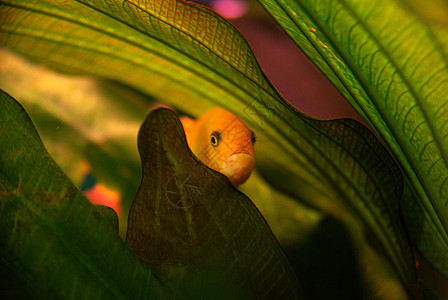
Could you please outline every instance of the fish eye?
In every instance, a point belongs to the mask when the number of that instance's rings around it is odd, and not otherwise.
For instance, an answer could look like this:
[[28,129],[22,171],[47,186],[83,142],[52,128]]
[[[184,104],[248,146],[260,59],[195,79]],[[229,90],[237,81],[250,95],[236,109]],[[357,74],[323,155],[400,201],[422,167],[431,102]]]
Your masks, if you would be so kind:
[[219,132],[215,131],[211,133],[210,140],[211,144],[213,147],[217,147],[219,143],[220,137]]
[[251,139],[252,145],[254,145],[256,141],[256,137],[254,133],[255,132],[251,132]]

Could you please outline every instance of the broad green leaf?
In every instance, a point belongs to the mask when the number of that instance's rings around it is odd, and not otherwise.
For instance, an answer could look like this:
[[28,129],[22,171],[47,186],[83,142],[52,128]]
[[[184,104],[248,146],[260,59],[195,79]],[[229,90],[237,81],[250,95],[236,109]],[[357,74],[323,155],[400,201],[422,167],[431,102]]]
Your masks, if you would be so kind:
[[151,265],[159,264],[186,265],[189,271],[187,281],[195,278],[197,273],[216,270],[230,283],[233,289],[242,290],[254,299],[286,298],[297,299],[300,294],[300,287],[293,270],[289,264],[278,243],[260,213],[248,198],[236,190],[225,176],[203,165],[192,153],[188,147],[182,126],[174,111],[162,108],[151,112],[141,127],[138,138],[138,146],[142,162],[143,179],[130,211],[126,243],[142,260]]
[[17,102],[2,91],[0,97],[0,220],[0,240],[2,284],[9,282],[18,289],[8,291],[14,297],[23,296],[78,299],[83,298],[138,298],[161,295],[162,289],[152,271],[146,266],[128,249],[111,224],[110,217],[105,218],[75,187],[55,163],[46,151],[33,124],[24,110]]
[[2,1],[1,13],[6,16],[0,26],[0,42],[7,47],[32,59],[43,62],[67,71],[97,75],[125,83],[195,116],[214,106],[221,106],[239,115],[257,135],[257,167],[269,182],[310,205],[357,226],[362,226],[376,237],[403,283],[414,281],[412,259],[398,213],[398,200],[401,195],[402,182],[399,170],[372,134],[358,123],[347,120],[319,121],[303,115],[281,98],[262,73],[247,44],[237,31],[226,21],[207,9],[180,1],[106,1],[92,0],[59,2],[49,1]]
[[405,199],[406,207],[416,207],[405,212],[405,216],[412,238],[426,258],[448,277],[448,208],[447,204],[448,194],[448,126],[448,36],[448,6],[442,1],[401,0],[389,1],[366,1],[350,0],[322,1],[260,0],[260,2],[297,44],[344,95],[382,139],[400,164],[409,182],[412,194]]

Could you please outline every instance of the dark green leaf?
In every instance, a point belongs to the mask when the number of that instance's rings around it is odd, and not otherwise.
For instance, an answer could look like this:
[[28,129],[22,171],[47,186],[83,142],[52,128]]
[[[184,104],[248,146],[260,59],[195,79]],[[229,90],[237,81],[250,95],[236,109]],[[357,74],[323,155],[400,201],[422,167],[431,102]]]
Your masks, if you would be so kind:
[[20,295],[37,297],[78,299],[93,298],[143,298],[161,294],[161,289],[152,271],[141,262],[126,246],[111,225],[110,218],[116,223],[116,215],[106,219],[78,190],[55,163],[45,150],[33,124],[24,110],[16,101],[1,91],[0,98],[0,235],[0,264],[2,277],[12,281],[12,290],[7,292],[14,296]]
[[157,109],[150,114],[142,125],[138,139],[138,145],[142,161],[143,179],[130,211],[128,229],[126,240],[130,248],[145,262],[152,265],[164,264],[177,265],[186,265],[189,271],[187,280],[203,272],[220,272],[222,277],[232,286],[256,299],[265,298],[299,298],[299,284],[295,275],[280,247],[263,218],[251,201],[240,192],[236,190],[225,176],[203,165],[191,152],[188,148],[181,123],[173,111],[166,109]]

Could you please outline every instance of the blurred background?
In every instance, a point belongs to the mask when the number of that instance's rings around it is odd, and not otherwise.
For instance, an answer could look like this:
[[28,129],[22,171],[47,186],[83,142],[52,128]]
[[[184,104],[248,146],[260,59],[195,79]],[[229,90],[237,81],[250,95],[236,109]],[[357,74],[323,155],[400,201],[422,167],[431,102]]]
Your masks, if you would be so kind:
[[284,98],[296,107],[307,114],[318,118],[329,119],[345,117],[355,119],[365,124],[362,119],[325,77],[308,59],[275,22],[255,0],[195,0],[194,2],[211,8],[230,21],[242,34],[246,38],[264,72]]

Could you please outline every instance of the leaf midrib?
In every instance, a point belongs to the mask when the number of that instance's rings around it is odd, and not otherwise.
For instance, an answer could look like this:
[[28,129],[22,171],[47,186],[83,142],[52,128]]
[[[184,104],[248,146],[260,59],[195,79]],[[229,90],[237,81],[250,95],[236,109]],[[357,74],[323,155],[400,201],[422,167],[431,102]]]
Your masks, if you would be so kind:
[[[339,0],[350,14],[352,15],[361,26],[378,47],[380,51],[384,54],[388,61],[393,67],[403,83],[411,94],[416,104],[420,109],[432,135],[435,139],[438,149],[447,167],[448,163],[448,159],[446,155],[442,150],[441,144],[440,137],[433,123],[429,117],[429,114],[422,103],[422,97],[413,87],[408,79],[392,57],[392,56],[387,49],[374,34],[369,28],[366,24],[363,19],[359,17],[356,13],[349,5],[345,0]],[[394,134],[395,139],[398,141],[397,136]],[[434,208],[432,201],[431,200],[431,204]],[[440,195],[440,188],[439,190],[439,197]],[[438,214],[437,209],[435,212]]]
[[[316,50],[338,78],[342,82],[338,74],[327,60],[322,54],[319,47],[313,42],[308,37],[300,28],[300,25],[296,23],[289,13],[287,8],[284,8],[282,4],[277,0],[275,0],[278,6],[282,8],[289,18],[303,35],[307,37],[308,41],[314,46]],[[408,157],[412,156],[401,143],[397,143],[398,146],[402,153],[406,156],[406,160],[404,161],[400,159],[404,164],[410,166],[416,176],[412,176],[411,172],[406,168],[404,169],[410,178],[418,178],[419,183],[423,182],[420,177],[419,172],[416,172],[417,168]],[[376,110],[381,117],[385,126],[392,136],[396,137],[397,135],[393,127],[390,126],[389,122],[385,122],[384,114],[377,108]],[[378,126],[373,122],[369,122],[376,130],[377,133],[382,136],[382,140],[388,144],[390,149],[394,149],[391,146],[392,141],[384,137],[382,130],[378,130]],[[429,200],[427,188],[420,184],[423,189],[424,193],[423,199],[428,199],[424,202],[429,202],[433,212],[438,216],[437,210],[435,210],[433,204]],[[444,236],[444,240],[448,241],[446,232],[442,224],[442,228],[433,222],[433,223],[438,229],[440,235]],[[366,88],[365,84],[364,84],[358,80],[357,81],[362,88],[364,92],[368,95],[370,99],[375,99]],[[299,2],[296,3],[301,7],[301,9],[307,13],[309,19],[313,21],[314,24],[317,24],[313,17],[305,7],[301,6]],[[329,39],[331,38],[326,31],[320,27],[320,30],[325,33],[325,36]],[[427,205],[423,206],[434,219],[434,215],[428,211]],[[369,103],[376,107],[377,107],[376,102],[372,101]],[[347,65],[351,65],[350,61],[344,60]],[[337,48],[333,42],[332,45],[336,50]],[[367,113],[363,110],[365,115],[370,115]],[[341,55],[340,50],[337,54]],[[423,196],[418,192],[421,198]],[[362,105],[358,107],[362,109]],[[364,26],[365,28],[365,24],[360,24]],[[354,76],[353,78],[358,78]],[[357,18],[359,22],[359,18]]]
[[[387,50],[370,30],[363,20],[355,12],[348,4],[345,0],[340,0],[340,1],[346,9],[357,21],[375,43],[379,49],[385,56],[391,64],[402,81],[408,89],[415,100],[416,105],[421,109],[424,118],[433,136],[439,151],[442,155],[446,167],[447,165],[447,159],[445,154],[441,149],[440,142],[436,135],[434,135],[434,125],[429,120],[428,113],[423,109],[423,105],[420,103],[421,99],[401,70],[392,58],[391,54]],[[428,210],[428,205],[437,218],[443,222],[439,223],[435,222],[431,220],[432,222],[438,230],[440,236],[448,243],[448,237],[446,229],[446,225],[440,214],[430,199],[426,185],[421,184],[425,182],[422,178],[420,173],[416,167],[409,158],[413,156],[407,151],[403,151],[407,147],[403,147],[399,140],[393,126],[385,122],[398,143],[402,152],[406,157],[409,164],[414,171],[414,174],[419,178],[419,182],[425,191],[426,199],[424,207],[432,218],[436,218]],[[385,120],[381,111],[377,109],[377,110]],[[441,229],[439,224],[443,227]],[[376,99],[375,97],[370,99]],[[372,103],[377,101],[371,101]],[[413,179],[413,176],[409,177]]]
[[[327,64],[332,70],[334,74],[339,80],[339,81],[346,89],[353,99],[355,99],[355,98],[351,92],[347,87],[344,82],[339,76],[338,72],[335,71],[332,64],[330,64],[320,50],[321,48],[316,46],[316,45],[313,40],[309,39],[308,35],[304,33],[299,24],[298,25],[288,12],[288,9],[285,9],[282,5],[278,0],[275,0],[279,7],[281,7],[290,20],[296,27],[298,31],[302,32],[303,36],[307,38],[307,39],[310,43],[311,44],[315,46],[316,53],[320,54],[319,55]],[[326,137],[334,141],[331,136],[324,134]],[[309,14],[307,10],[308,16],[310,19],[314,19]],[[369,93],[363,87],[363,91],[367,94]],[[306,9],[305,8],[301,6],[302,10],[306,11]],[[314,126],[308,122],[312,127],[316,128],[316,126]],[[370,124],[376,128],[375,124]],[[380,130],[376,130],[376,132],[381,132]],[[353,78],[357,78],[354,75]],[[375,102],[371,104],[375,105]],[[354,130],[356,129],[352,128],[350,129]],[[363,86],[361,83],[359,85]],[[364,114],[366,114],[365,112],[364,110]],[[319,131],[321,134],[323,133]],[[340,147],[344,149],[342,146]],[[296,4],[300,5],[299,3]],[[359,108],[363,109],[362,107]]]
[[[317,52],[320,56],[327,64],[333,71],[336,76],[344,87],[346,87],[346,86],[332,66],[322,54],[320,50],[320,47],[316,47],[315,43],[311,40],[309,39],[308,35],[305,34],[300,27],[291,16],[288,12],[288,9],[286,9],[276,0],[276,3],[281,7],[292,23],[296,25],[296,27],[307,39],[312,45],[314,45]],[[381,224],[380,228],[384,229],[380,231],[385,233],[388,232],[387,224],[383,224],[383,222],[377,222],[381,219],[378,218],[377,212],[373,214],[376,220],[376,224]],[[402,247],[401,244],[391,240],[388,234],[383,235],[386,236],[386,240],[391,241],[393,242],[386,245],[388,245],[392,244],[393,245],[399,245],[400,249]],[[350,207],[356,211],[362,215],[363,215],[362,211],[363,210],[356,207],[357,206],[350,205]],[[304,11],[306,11],[310,19],[313,19],[309,13],[305,8],[301,6]],[[378,189],[378,184],[377,186],[376,182],[371,180],[377,188],[377,190],[381,190],[382,189]],[[361,164],[360,166],[364,171],[365,172],[366,170]],[[402,261],[399,256],[394,255],[399,259],[397,260]],[[384,200],[383,196],[378,197],[382,200]],[[345,182],[350,182],[347,178]],[[351,95],[353,96],[349,90],[347,90],[350,94]],[[390,252],[395,254],[395,251]],[[339,146],[344,149],[340,144]],[[364,88],[364,91],[368,94],[365,90]],[[344,194],[341,191],[342,195]],[[356,193],[359,195],[359,192]],[[363,86],[361,83],[359,84]],[[373,211],[376,211],[376,207],[375,210]],[[370,173],[365,173],[368,174]]]

